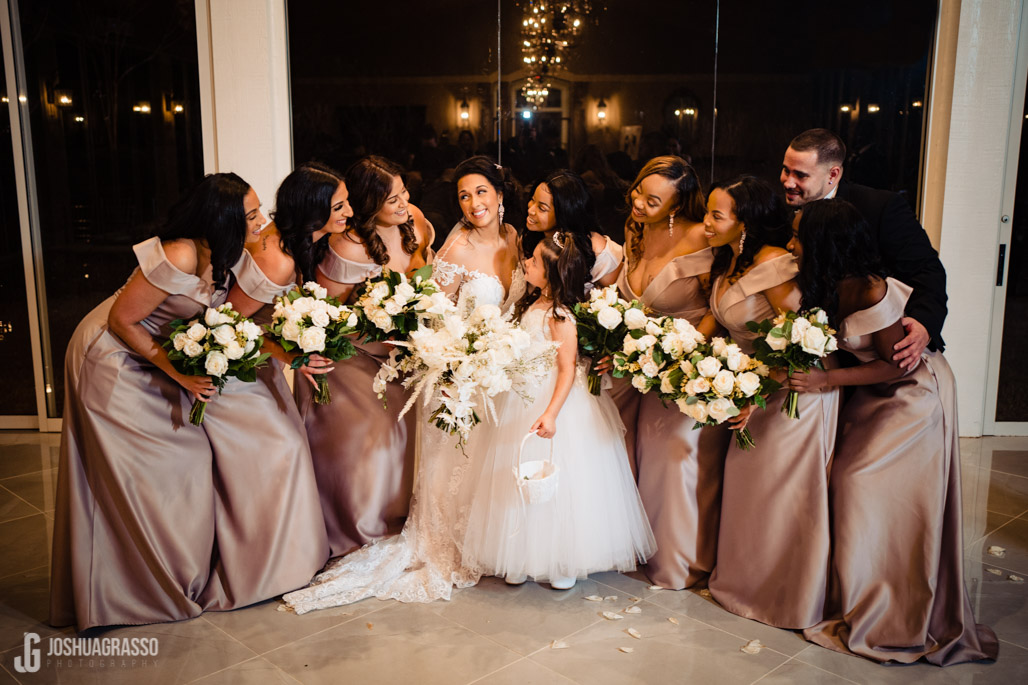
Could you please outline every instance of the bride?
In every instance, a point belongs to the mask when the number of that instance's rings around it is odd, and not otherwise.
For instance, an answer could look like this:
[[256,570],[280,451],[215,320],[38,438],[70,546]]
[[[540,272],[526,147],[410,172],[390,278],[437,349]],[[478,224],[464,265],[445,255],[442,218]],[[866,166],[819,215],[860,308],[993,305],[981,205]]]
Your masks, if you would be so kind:
[[[296,614],[356,602],[369,597],[390,598],[405,602],[425,602],[450,598],[453,587],[468,587],[478,582],[482,571],[463,565],[460,545],[466,529],[474,475],[476,446],[488,444],[493,427],[487,418],[473,430],[463,452],[456,447],[456,439],[428,424],[419,400],[417,426],[418,471],[408,519],[399,535],[373,542],[351,554],[331,562],[308,587],[285,595],[283,599]],[[456,299],[460,314],[465,317],[479,305],[494,304],[506,313],[525,291],[517,231],[503,220],[505,206],[518,207],[516,187],[505,170],[483,155],[464,160],[456,169],[455,180],[463,216],[434,260],[434,276],[444,290]]]

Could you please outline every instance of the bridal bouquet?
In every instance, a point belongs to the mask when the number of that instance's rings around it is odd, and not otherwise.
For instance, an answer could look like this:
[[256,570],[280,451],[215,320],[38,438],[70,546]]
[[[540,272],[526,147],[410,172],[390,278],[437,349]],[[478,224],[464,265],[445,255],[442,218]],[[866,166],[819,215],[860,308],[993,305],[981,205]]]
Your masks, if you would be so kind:
[[[674,392],[661,394],[674,401],[681,411],[696,421],[695,429],[705,425],[718,425],[739,414],[747,405],[756,405],[762,409],[766,407],[765,396],[780,388],[780,384],[769,377],[769,368],[741,351],[737,345],[723,338],[715,337],[709,345],[699,346],[668,375],[668,385]],[[735,431],[736,445],[742,449],[749,449],[755,444],[749,430],[745,428]]]
[[358,291],[354,309],[359,315],[357,330],[364,338],[364,342],[380,342],[393,339],[404,339],[413,331],[417,329],[426,317],[438,316],[448,313],[453,306],[448,297],[431,277],[432,265],[426,265],[415,272],[408,278],[404,273],[385,269],[380,276],[366,280]]
[[[317,353],[333,361],[342,361],[356,355],[356,349],[348,336],[355,333],[359,318],[355,311],[343,305],[337,298],[329,297],[325,288],[312,281],[275,299],[273,316],[270,325],[265,328],[268,336],[288,352],[298,349],[303,352],[291,362],[291,369],[297,369],[310,362],[310,354]],[[330,404],[331,394],[325,374],[316,374],[315,378],[317,383],[314,399],[317,404]]]
[[[235,377],[242,381],[251,382],[256,381],[256,369],[264,364],[269,355],[260,351],[263,341],[262,332],[259,326],[235,311],[229,302],[215,308],[208,308],[202,320],[198,318],[187,321],[180,319],[171,322],[172,333],[163,345],[168,351],[168,357],[175,369],[181,373],[189,375],[208,375],[221,393],[229,377]],[[195,399],[190,414],[190,423],[200,426],[204,419],[206,403]]]
[[[783,312],[771,320],[766,319],[760,322],[751,321],[746,323],[748,330],[762,334],[755,340],[755,354],[758,360],[770,367],[786,369],[790,377],[795,371],[804,371],[812,366],[824,370],[822,359],[837,349],[835,330],[829,327],[827,314],[821,308],[815,308],[799,313],[792,311]],[[790,389],[782,409],[790,418],[799,419],[798,393]]]
[[[597,288],[591,291],[589,301],[577,304],[573,307],[576,320],[580,355],[592,357],[595,361],[621,351],[623,343],[630,332],[645,329],[650,320],[643,312],[641,304],[637,301],[627,302],[619,297],[616,284],[601,289]],[[601,391],[601,377],[590,368],[587,379],[587,384],[590,392],[595,395],[599,395]],[[615,368],[614,376],[623,377]]]
[[493,414],[493,396],[511,389],[524,399],[529,397],[528,389],[538,384],[554,362],[556,343],[537,340],[502,316],[496,305],[481,305],[466,320],[452,314],[412,330],[409,340],[392,343],[399,347],[383,365],[373,382],[374,390],[382,397],[387,382],[404,375],[403,385],[415,388],[399,416],[403,416],[422,393],[426,406],[435,397],[440,401],[430,415],[430,420],[440,429],[459,436],[458,445],[463,447],[472,428],[481,420],[477,410],[481,401],[487,414]]
[[643,327],[631,329],[624,339],[621,349],[614,353],[614,375],[618,377],[631,376],[632,386],[644,394],[656,389],[662,399],[676,399],[676,382],[681,376],[680,362],[688,358],[706,339],[687,320],[670,317],[648,318]]

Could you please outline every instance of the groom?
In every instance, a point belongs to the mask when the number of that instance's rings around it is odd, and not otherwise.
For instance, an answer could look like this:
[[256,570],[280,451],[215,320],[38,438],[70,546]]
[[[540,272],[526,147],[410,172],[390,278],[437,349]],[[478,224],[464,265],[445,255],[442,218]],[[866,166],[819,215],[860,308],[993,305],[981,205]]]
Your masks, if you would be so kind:
[[846,153],[845,143],[828,129],[809,129],[794,138],[785,152],[780,179],[785,191],[787,203],[798,210],[809,202],[832,197],[850,202],[861,212],[876,237],[883,261],[892,275],[913,288],[902,322],[907,335],[894,346],[896,353],[892,358],[904,369],[915,367],[926,345],[930,350],[943,351],[944,344],[940,334],[947,313],[946,274],[935,250],[906,200],[897,194],[852,183],[840,185]]

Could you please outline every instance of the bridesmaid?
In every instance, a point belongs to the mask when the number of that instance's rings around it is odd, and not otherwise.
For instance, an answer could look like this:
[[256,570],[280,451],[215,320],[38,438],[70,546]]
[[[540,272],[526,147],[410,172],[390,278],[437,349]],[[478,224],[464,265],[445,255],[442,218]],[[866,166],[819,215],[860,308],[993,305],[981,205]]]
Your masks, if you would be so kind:
[[[708,586],[714,598],[730,612],[778,627],[794,629],[808,628],[822,619],[826,593],[829,546],[827,478],[835,440],[839,393],[836,389],[800,396],[798,421],[781,412],[786,393],[783,389],[768,398],[766,410],[745,411],[731,423],[734,428],[744,427],[747,420],[757,446],[747,452],[731,443],[725,460],[720,527],[716,565]],[[783,248],[792,236],[788,210],[770,185],[753,177],[744,176],[714,187],[708,199],[705,221],[707,242],[715,248],[711,308],[716,318],[745,353],[752,354],[755,335],[746,328],[746,322],[775,316],[779,310],[799,310],[801,302],[795,258]]]
[[[413,481],[414,458],[413,411],[402,422],[396,419],[406,400],[405,389],[398,383],[388,384],[385,409],[372,390],[372,381],[390,350],[384,344],[358,344],[358,354],[328,375],[332,401],[328,406],[314,403],[312,383],[296,383],[295,396],[308,436],[332,557],[343,555],[381,537],[399,533],[407,516]],[[434,233],[432,226],[410,201],[399,167],[382,157],[370,156],[357,161],[346,173],[345,184],[352,210],[352,220],[327,224],[327,248],[312,247],[309,262],[295,258],[305,279],[312,275],[333,297],[352,302],[358,285],[382,273],[383,268],[406,272],[428,262]]]
[[[65,366],[66,392],[54,532],[49,621],[56,626],[74,625],[80,630],[102,625],[151,623],[191,618],[203,612],[215,545],[215,493],[212,475],[213,449],[204,428],[188,423],[192,399],[219,402],[209,376],[184,376],[173,368],[163,347],[172,320],[200,316],[207,307],[224,303],[231,270],[237,272],[246,237],[256,237],[264,221],[256,193],[234,173],[209,175],[171,210],[160,235],[133,246],[139,265],[124,287],[85,316],[70,340]],[[264,560],[256,559],[250,562],[259,569]]]
[[940,666],[998,657],[998,643],[991,629],[976,624],[963,581],[959,456],[955,379],[941,352],[924,351],[920,365],[906,373],[891,361],[893,345],[905,335],[901,320],[911,288],[900,281],[886,277],[866,222],[851,204],[838,200],[822,200],[804,206],[797,237],[788,245],[801,262],[799,278],[804,307],[823,307],[838,335],[839,346],[862,362],[857,366],[795,375],[791,387],[807,393],[843,386],[856,386],[840,413],[838,442],[829,483],[833,552],[826,619],[803,632],[808,639],[826,647],[883,662],[911,663],[921,658]]
[[[657,541],[657,553],[647,561],[646,573],[655,584],[670,589],[682,590],[706,579],[714,567],[718,530],[723,462],[729,435],[724,428],[693,429],[695,421],[673,408],[667,408],[653,395],[642,395],[624,383],[617,384],[625,423],[635,435],[635,463],[639,489]],[[627,195],[632,212],[626,224],[626,264],[617,281],[622,298],[639,300],[656,314],[686,319],[709,338],[717,327],[709,308],[709,273],[714,254],[705,239],[703,194],[694,170],[681,158],[662,155],[644,165]],[[628,400],[637,406],[638,415],[634,421]]]
[[[623,249],[617,242],[596,231],[598,224],[592,198],[582,178],[571,170],[559,170],[553,172],[537,185],[528,204],[526,227],[529,232],[551,238],[558,229],[573,236],[580,249],[589,256],[590,268],[590,280],[585,287],[587,293],[594,287],[604,287],[614,284],[621,269]],[[525,237],[523,253],[531,256],[538,241],[530,235]]]

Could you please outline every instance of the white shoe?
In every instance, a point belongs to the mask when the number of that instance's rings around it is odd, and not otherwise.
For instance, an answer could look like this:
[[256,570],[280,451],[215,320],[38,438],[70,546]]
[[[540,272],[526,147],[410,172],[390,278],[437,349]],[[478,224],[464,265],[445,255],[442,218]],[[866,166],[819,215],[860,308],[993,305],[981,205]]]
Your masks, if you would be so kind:
[[571,577],[570,578],[560,577],[550,579],[550,584],[553,589],[562,590],[568,590],[574,587],[578,579]]
[[527,581],[527,576],[523,574],[517,576],[507,575],[504,579],[506,584],[510,585],[515,586],[523,584]]

